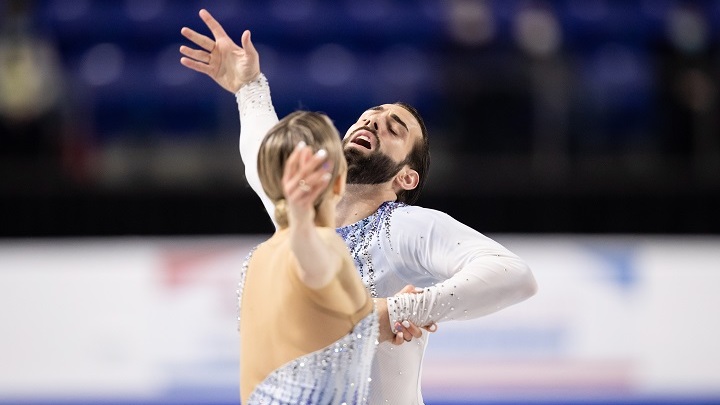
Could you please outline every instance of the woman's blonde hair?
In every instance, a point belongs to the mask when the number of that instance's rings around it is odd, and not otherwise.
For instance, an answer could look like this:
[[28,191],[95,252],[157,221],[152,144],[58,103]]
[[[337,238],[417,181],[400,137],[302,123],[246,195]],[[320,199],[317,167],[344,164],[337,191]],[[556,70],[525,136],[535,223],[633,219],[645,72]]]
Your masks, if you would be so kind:
[[[260,147],[257,164],[258,172],[261,183],[266,194],[275,205],[275,220],[280,227],[288,226],[287,213],[285,207],[285,197],[283,193],[282,179],[286,161],[300,141],[304,141],[314,152],[324,148],[327,153],[327,160],[332,166],[331,178],[328,184],[328,188],[332,187],[338,175],[347,171],[347,164],[344,157],[339,133],[328,117],[321,113],[305,111],[297,111],[285,117],[269,130]],[[314,203],[316,210],[327,195],[327,189],[318,198]]]

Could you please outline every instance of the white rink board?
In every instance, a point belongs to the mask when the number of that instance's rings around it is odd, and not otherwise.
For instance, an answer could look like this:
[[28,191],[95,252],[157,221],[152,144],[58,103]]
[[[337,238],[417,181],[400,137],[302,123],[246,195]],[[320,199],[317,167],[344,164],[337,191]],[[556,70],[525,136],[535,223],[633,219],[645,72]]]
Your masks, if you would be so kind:
[[[424,366],[423,391],[426,399],[519,398],[677,397],[720,397],[720,255],[720,237],[601,237],[490,235],[529,262],[539,283],[539,293],[529,300],[498,313],[471,321],[443,323],[431,338]],[[229,238],[127,238],[0,241],[0,402],[45,399],[160,399],[173,398],[233,401],[238,397],[238,357],[236,291],[239,269],[248,251],[265,236]]]

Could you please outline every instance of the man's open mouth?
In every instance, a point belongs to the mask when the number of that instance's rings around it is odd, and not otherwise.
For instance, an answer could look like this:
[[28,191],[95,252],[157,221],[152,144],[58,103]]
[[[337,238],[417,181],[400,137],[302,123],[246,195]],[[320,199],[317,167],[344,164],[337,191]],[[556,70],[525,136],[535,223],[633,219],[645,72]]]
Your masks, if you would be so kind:
[[366,148],[367,149],[371,150],[372,148],[372,144],[368,135],[357,135],[351,142]]

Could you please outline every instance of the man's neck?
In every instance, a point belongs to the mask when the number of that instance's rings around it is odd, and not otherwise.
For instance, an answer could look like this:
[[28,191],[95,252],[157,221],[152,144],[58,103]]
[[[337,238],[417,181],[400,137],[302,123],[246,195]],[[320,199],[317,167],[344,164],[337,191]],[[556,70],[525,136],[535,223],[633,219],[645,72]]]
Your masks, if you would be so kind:
[[347,184],[344,196],[338,204],[336,210],[336,226],[341,227],[355,223],[373,214],[385,201],[395,201],[397,197],[394,191],[385,184],[366,185],[364,184]]

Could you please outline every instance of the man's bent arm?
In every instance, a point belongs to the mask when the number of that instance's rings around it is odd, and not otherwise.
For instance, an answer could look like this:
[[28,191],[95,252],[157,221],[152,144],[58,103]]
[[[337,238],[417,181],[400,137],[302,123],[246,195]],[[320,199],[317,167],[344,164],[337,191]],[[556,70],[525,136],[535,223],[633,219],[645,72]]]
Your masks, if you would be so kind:
[[418,276],[443,281],[422,289],[420,293],[402,294],[387,299],[391,324],[407,320],[417,325],[427,325],[434,322],[475,318],[495,312],[526,299],[535,294],[537,285],[528,265],[521,259],[498,243],[440,212],[411,206],[410,211],[395,213],[393,219],[391,250],[395,261],[402,261],[401,268],[412,269],[416,274],[404,274],[408,281],[417,280]]

